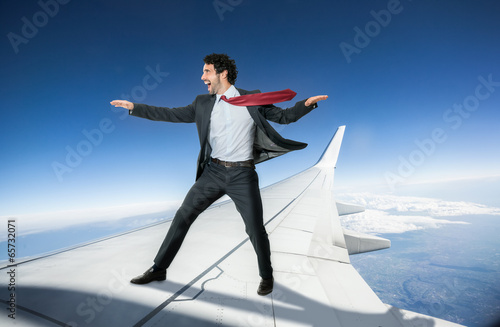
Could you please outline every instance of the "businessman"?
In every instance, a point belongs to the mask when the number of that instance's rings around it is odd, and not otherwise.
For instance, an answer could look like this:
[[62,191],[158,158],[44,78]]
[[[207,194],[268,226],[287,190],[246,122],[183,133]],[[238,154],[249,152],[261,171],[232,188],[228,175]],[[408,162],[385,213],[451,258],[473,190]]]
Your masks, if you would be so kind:
[[296,121],[317,107],[317,102],[328,98],[328,96],[315,96],[298,102],[292,107],[284,110],[273,105],[278,102],[287,101],[296,94],[292,91],[263,93],[259,91],[248,91],[234,87],[238,72],[235,62],[225,54],[210,54],[205,57],[201,80],[207,85],[208,94],[199,95],[189,106],[175,108],[157,107],[120,100],[115,100],[110,103],[116,107],[122,107],[129,110],[130,115],[157,121],[196,123],[200,144],[200,149],[197,166],[196,181],[187,194],[181,206],[176,213],[168,232],[154,260],[154,265],[141,275],[132,279],[130,283],[143,284],[166,279],[166,271],[177,253],[191,225],[199,215],[215,201],[226,193],[233,201],[244,222],[246,231],[256,253],[261,280],[257,291],[258,295],[267,295],[273,291],[273,273],[269,240],[263,222],[263,210],[255,164],[274,158],[288,152],[305,148],[307,144],[282,138],[271,126],[267,120],[282,124],[288,124]]

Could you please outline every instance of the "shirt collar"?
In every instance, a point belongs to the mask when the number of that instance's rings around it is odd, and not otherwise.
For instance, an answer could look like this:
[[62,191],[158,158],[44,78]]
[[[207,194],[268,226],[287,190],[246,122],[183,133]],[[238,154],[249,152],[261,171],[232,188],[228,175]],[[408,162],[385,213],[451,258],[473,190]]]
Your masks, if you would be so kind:
[[[232,85],[226,91],[223,95],[225,95],[227,99],[229,99],[233,97],[238,96],[240,95],[238,91],[235,87],[236,86]],[[219,101],[222,95],[218,94],[217,95],[217,102]]]

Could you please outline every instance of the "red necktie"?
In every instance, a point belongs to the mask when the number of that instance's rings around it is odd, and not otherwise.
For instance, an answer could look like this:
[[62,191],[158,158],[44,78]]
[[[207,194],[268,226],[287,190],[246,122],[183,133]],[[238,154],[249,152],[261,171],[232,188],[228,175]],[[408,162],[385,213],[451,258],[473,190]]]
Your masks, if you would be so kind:
[[295,97],[296,94],[297,93],[287,88],[286,90],[271,92],[250,94],[238,96],[227,99],[225,95],[221,95],[221,99],[231,104],[238,106],[249,106],[268,105],[272,104],[286,101],[290,100]]

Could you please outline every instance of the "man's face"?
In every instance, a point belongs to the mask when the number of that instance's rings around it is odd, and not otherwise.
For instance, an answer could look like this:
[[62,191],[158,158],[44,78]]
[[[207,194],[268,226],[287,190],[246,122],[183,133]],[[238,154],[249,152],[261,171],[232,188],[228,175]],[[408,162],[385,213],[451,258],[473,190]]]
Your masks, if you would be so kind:
[[220,77],[221,74],[217,74],[216,72],[213,64],[205,64],[203,68],[203,74],[201,78],[205,83],[207,85],[209,94],[214,95],[212,94],[216,94],[222,89],[222,85]]

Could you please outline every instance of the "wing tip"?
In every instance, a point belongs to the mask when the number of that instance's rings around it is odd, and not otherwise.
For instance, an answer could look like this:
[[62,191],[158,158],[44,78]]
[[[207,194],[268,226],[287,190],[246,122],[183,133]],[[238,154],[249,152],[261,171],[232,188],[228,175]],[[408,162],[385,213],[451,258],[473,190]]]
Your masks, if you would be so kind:
[[337,129],[331,140],[318,161],[315,166],[322,168],[335,168],[337,161],[345,129],[346,125],[340,125]]

